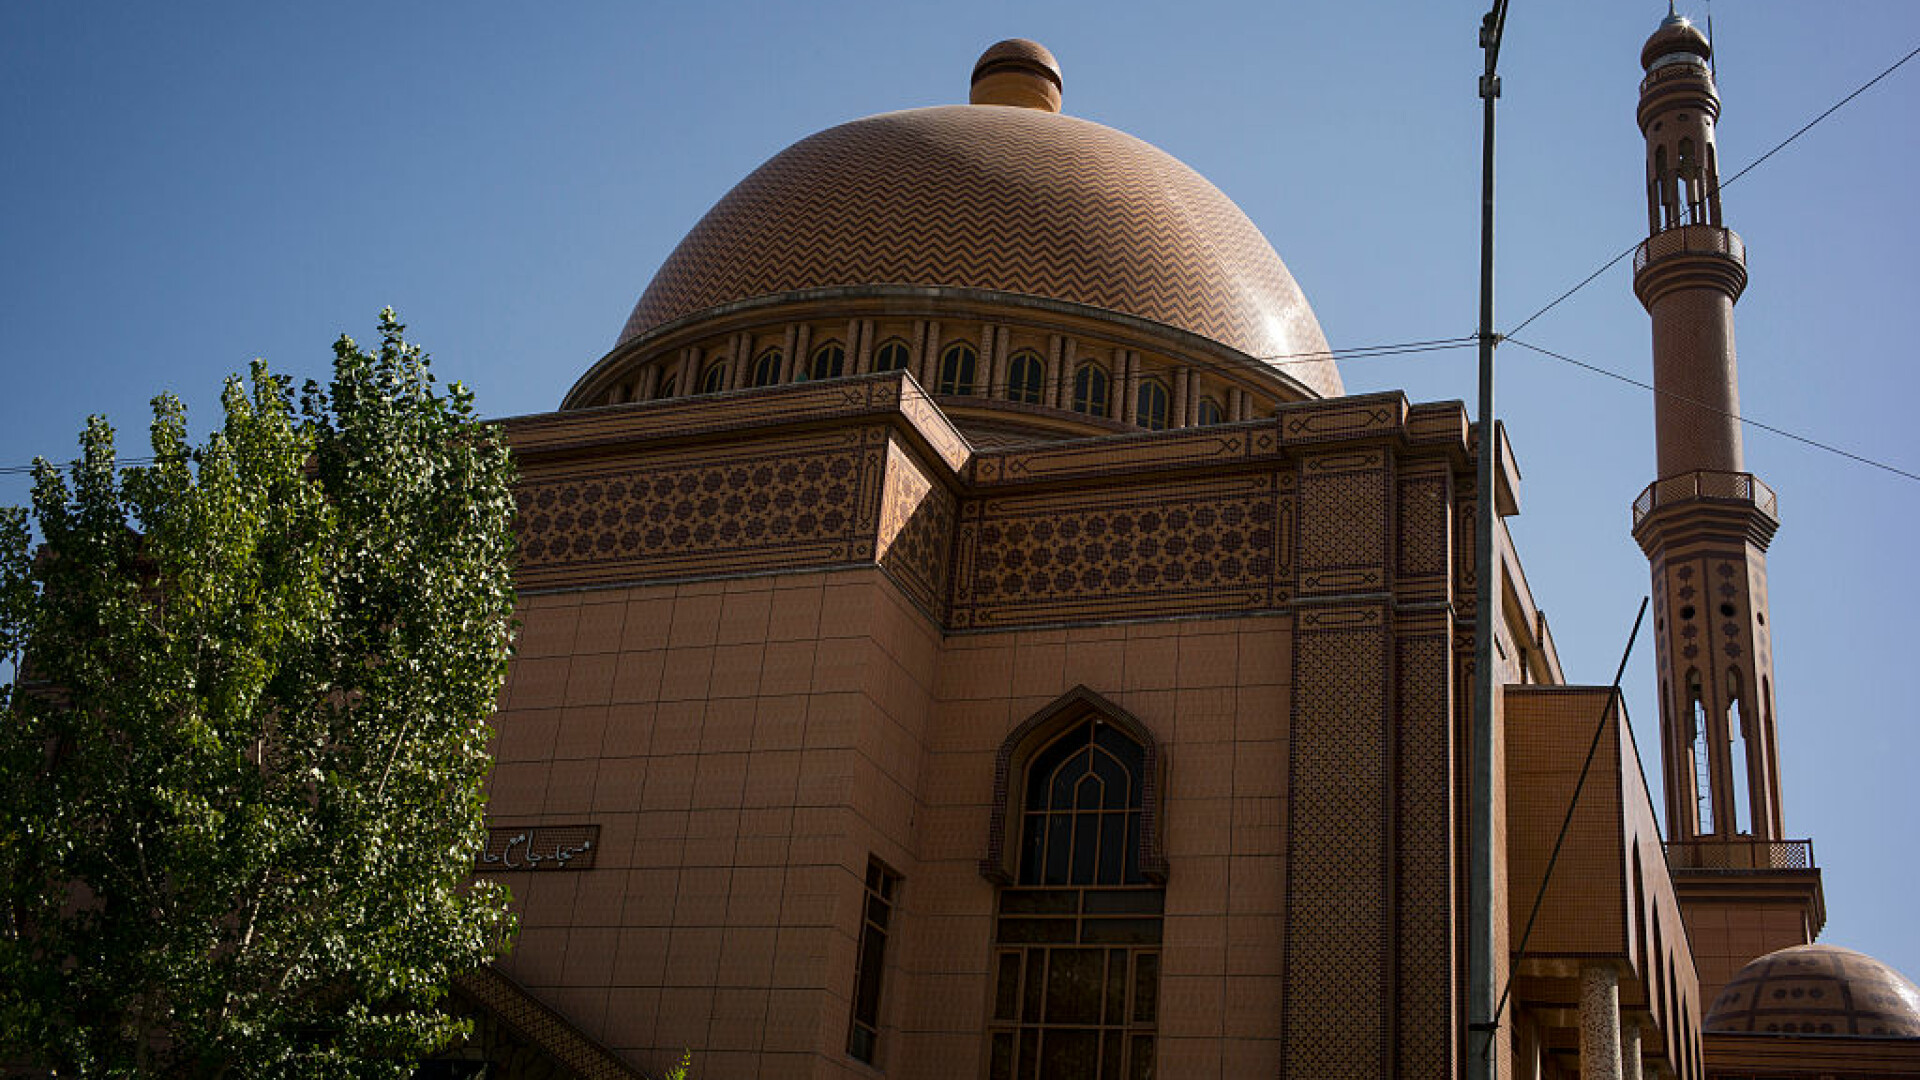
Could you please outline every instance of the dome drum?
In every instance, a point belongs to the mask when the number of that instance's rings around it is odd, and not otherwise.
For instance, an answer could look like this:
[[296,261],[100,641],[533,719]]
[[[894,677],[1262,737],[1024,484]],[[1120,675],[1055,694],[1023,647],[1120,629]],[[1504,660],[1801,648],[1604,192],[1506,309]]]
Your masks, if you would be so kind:
[[[741,389],[906,368],[972,435],[998,442],[1094,435],[1145,428],[1198,426],[1265,415],[1282,403],[1312,398],[1315,392],[1280,367],[1256,363],[1243,353],[1187,331],[1066,301],[975,289],[902,286],[845,286],[737,301],[664,324],[618,347],[575,385],[562,407],[578,408]],[[949,352],[958,349],[971,371],[943,371]]]

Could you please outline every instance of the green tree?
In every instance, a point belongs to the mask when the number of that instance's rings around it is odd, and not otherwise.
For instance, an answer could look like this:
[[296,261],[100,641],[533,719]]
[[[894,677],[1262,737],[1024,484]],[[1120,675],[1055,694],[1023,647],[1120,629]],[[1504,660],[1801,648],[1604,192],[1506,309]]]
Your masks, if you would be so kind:
[[511,934],[503,889],[469,880],[482,825],[488,718],[503,680],[512,634],[510,459],[499,433],[476,422],[469,392],[436,388],[425,357],[387,310],[375,354],[340,339],[331,383],[294,390],[260,363],[224,387],[224,425],[196,448],[177,398],[155,399],[151,466],[119,467],[109,425],[90,420],[69,477],[39,461],[31,514],[13,508],[0,521],[0,660],[11,659],[11,683],[0,692],[0,1058],[83,1076],[400,1076],[459,1029],[433,1006],[453,972],[482,964]]

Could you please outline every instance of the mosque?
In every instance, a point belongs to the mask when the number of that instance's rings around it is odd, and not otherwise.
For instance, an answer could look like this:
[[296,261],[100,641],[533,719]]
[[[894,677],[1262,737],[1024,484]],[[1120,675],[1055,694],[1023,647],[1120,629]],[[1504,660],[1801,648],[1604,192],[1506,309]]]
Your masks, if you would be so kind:
[[[974,67],[970,104],[882,113],[800,139],[730,190],[664,262],[609,353],[583,373],[555,412],[505,422],[519,463],[521,642],[500,707],[482,872],[512,886],[523,927],[512,955],[458,985],[476,1035],[435,1065],[441,1075],[634,1077],[662,1071],[690,1050],[699,1078],[931,1078],[1452,1077],[1483,1049],[1467,1017],[1470,749],[1477,722],[1494,728],[1495,982],[1510,989],[1490,1049],[1503,1078],[1920,1077],[1920,990],[1872,957],[1815,941],[1826,914],[1811,842],[1790,832],[1778,782],[1765,550],[1778,524],[1773,492],[1741,464],[1732,310],[1746,282],[1744,247],[1722,220],[1708,41],[1676,16],[1646,42],[1638,119],[1647,143],[1648,238],[1634,257],[1634,287],[1653,321],[1659,474],[1633,505],[1633,533],[1650,560],[1662,760],[1642,763],[1612,691],[1569,684],[1505,527],[1492,566],[1475,565],[1476,506],[1519,513],[1518,471],[1506,444],[1479,447],[1463,404],[1346,393],[1308,301],[1263,235],[1219,189],[1153,145],[1061,112],[1062,72],[1046,49],[1025,40],[993,45]],[[1496,574],[1496,715],[1473,716],[1475,584]],[[1577,784],[1581,791],[1552,877],[1546,867]],[[1497,455],[1493,490],[1475,489],[1482,450]]]

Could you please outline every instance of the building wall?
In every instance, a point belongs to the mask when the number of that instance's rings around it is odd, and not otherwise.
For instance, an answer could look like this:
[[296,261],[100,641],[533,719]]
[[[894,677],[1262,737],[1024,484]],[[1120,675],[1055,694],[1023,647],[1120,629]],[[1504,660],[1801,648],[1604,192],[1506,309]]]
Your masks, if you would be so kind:
[[[502,972],[641,1068],[662,1068],[690,1048],[708,1076],[870,1076],[846,1051],[869,859],[901,877],[885,967],[877,1064],[891,1077],[982,1075],[997,892],[986,874],[999,756],[1020,726],[1067,693],[1086,692],[1137,720],[1158,755],[1158,850],[1166,871],[1156,1056],[1162,1075],[1446,1075],[1455,1070],[1463,862],[1464,698],[1471,506],[1457,406],[1410,407],[1396,395],[1303,404],[1269,422],[975,453],[900,376],[764,390],[730,402],[668,402],[531,418],[510,426],[523,468],[523,635],[499,717],[490,807],[496,850],[519,834],[534,848],[595,836],[593,855],[531,871],[484,866],[514,887],[524,932]],[[1509,631],[1514,657],[1532,633],[1524,619]]]

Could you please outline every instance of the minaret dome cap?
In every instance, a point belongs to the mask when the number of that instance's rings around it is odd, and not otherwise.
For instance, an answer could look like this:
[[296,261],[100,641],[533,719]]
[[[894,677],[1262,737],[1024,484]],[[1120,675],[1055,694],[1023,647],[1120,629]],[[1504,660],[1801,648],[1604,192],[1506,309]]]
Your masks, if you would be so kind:
[[1644,70],[1651,70],[1662,57],[1677,55],[1691,55],[1704,62],[1711,58],[1712,49],[1705,35],[1686,17],[1676,14],[1669,14],[1643,47],[1640,59]]
[[1008,39],[989,47],[975,64],[971,78],[970,103],[976,105],[997,105],[1030,108],[1053,113],[1061,112],[1063,82],[1060,66],[1050,51],[1038,43],[1024,39]]

